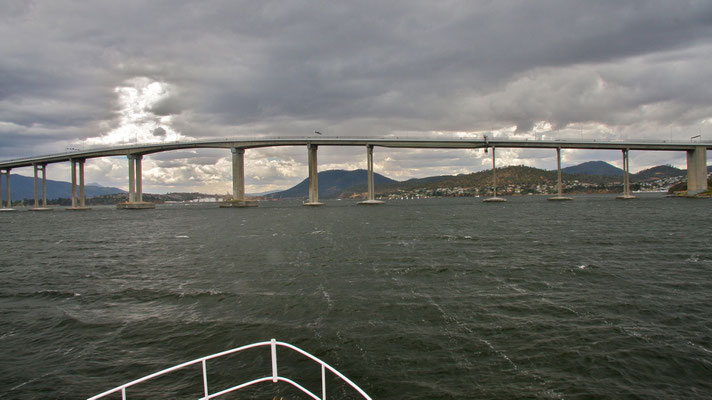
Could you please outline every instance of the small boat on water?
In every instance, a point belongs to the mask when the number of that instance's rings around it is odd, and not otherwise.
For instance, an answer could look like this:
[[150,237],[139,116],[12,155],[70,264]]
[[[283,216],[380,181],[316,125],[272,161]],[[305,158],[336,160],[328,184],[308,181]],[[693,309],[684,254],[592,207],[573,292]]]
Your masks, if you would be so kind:
[[[162,370],[114,388],[92,397],[87,400],[98,400],[115,393],[120,392],[123,400],[127,399],[127,389],[139,384],[169,373],[197,364],[202,364],[203,396],[198,399],[205,400],[217,398],[223,395],[243,389],[253,385],[270,381],[274,383],[282,382],[290,384],[315,400],[326,400],[326,371],[328,370],[356,391],[364,399],[371,400],[370,396],[363,391],[360,387],[338,371],[323,361],[307,352],[291,344],[272,339],[271,341],[255,343],[203,357]],[[210,393],[207,376],[207,361],[212,360],[249,349],[270,346],[270,351],[272,367],[272,375],[257,378],[214,393]],[[277,347],[282,347],[298,353],[321,365],[321,381],[322,392],[320,397],[293,380],[279,375],[277,365]]]

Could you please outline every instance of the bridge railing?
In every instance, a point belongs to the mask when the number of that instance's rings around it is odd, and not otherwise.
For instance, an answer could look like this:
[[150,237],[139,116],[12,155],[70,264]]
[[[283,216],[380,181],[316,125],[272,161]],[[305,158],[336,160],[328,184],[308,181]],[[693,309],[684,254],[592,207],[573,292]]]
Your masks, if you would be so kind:
[[[123,400],[127,400],[127,389],[131,387],[158,377],[199,363],[202,364],[203,391],[204,395],[201,400],[213,399],[232,392],[257,384],[270,381],[274,383],[283,382],[290,384],[315,400],[326,400],[326,369],[331,372],[351,387],[365,399],[371,400],[370,396],[351,380],[325,362],[305,351],[291,344],[272,339],[271,341],[254,343],[193,360],[154,373],[119,386],[89,398],[88,400],[97,400],[120,391]],[[210,393],[207,372],[207,361],[253,348],[270,346],[272,372],[271,376],[260,377],[215,393]],[[283,347],[303,355],[321,366],[321,384],[322,392],[320,397],[291,379],[278,375],[277,352],[277,347]]]

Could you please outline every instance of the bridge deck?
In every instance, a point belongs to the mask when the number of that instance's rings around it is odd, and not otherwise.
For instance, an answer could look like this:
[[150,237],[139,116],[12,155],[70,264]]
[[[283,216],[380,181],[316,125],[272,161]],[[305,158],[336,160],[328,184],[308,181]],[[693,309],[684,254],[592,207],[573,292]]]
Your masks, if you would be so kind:
[[598,141],[554,140],[519,140],[490,138],[474,139],[425,139],[393,137],[389,138],[330,138],[297,137],[293,138],[266,138],[209,140],[163,143],[154,143],[106,147],[0,161],[0,169],[26,167],[36,164],[47,164],[68,161],[72,159],[84,159],[113,156],[144,155],[167,151],[203,148],[240,148],[244,149],[283,146],[305,146],[309,144],[324,146],[373,146],[391,148],[473,149],[491,147],[505,148],[578,149],[642,150],[657,151],[692,151],[699,147],[712,148],[712,142],[677,142],[655,141]]

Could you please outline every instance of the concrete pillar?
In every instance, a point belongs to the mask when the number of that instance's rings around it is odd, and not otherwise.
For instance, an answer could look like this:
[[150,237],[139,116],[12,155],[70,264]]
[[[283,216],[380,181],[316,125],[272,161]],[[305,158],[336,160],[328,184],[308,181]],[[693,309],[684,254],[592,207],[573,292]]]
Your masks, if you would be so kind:
[[559,147],[556,149],[557,153],[557,170],[558,176],[557,181],[558,195],[554,197],[548,198],[548,200],[553,201],[559,201],[574,200],[570,197],[563,196],[563,182],[562,178],[561,159],[561,148]]
[[4,171],[0,171],[0,185],[1,187],[2,176],[5,176],[6,182],[6,193],[7,191],[6,203],[3,201],[2,192],[0,189],[0,210],[5,211],[16,211],[12,208],[11,189],[11,169],[9,168]]
[[11,186],[11,169],[7,169],[6,172],[6,179],[7,199],[7,207],[8,209],[12,209],[12,205]]
[[42,209],[45,210],[49,210],[49,208],[47,208],[47,164],[43,164],[41,165],[42,169]]
[[706,146],[698,146],[693,150],[687,151],[687,172],[688,176],[687,193],[689,196],[704,192],[708,191],[707,176]]
[[375,187],[374,183],[373,162],[373,146],[367,146],[367,170],[368,192],[368,200],[375,200]]
[[[85,206],[85,199],[84,166],[85,159],[70,159],[71,167],[71,180],[72,190],[71,197],[72,195],[71,207],[67,210],[89,210]],[[79,177],[77,177],[77,167],[79,170]],[[43,180],[43,188],[46,184]],[[78,185],[80,189],[76,189]]]
[[232,161],[233,183],[233,200],[244,200],[245,194],[244,160],[244,156],[245,150],[241,148],[232,148]]
[[42,207],[43,209],[47,209],[47,200],[46,179],[46,170],[47,164],[43,164],[41,165],[42,177]]
[[629,149],[622,149],[623,159],[623,168],[624,176],[623,183],[624,189],[623,195],[617,197],[617,199],[621,199],[625,200],[637,198],[631,194],[630,186],[629,167]]
[[493,196],[496,197],[496,188],[497,184],[496,175],[496,160],[495,149],[493,146],[492,150],[492,154],[493,174]]
[[128,162],[129,188],[129,198],[127,202],[117,204],[117,209],[151,209],[155,208],[155,204],[143,201],[142,192],[142,155],[138,154],[130,154],[127,156]]
[[135,159],[135,181],[136,191],[135,196],[136,202],[143,202],[142,193],[142,155],[136,155],[134,161]]
[[42,206],[43,208],[47,208],[47,200],[46,179],[46,164],[43,164],[41,169],[42,171]]
[[318,167],[317,154],[318,146],[314,145],[308,145],[308,158],[309,186],[309,197],[310,203],[314,203],[318,202]]
[[246,200],[245,193],[244,157],[245,151],[243,148],[231,148],[232,155],[233,195],[231,200],[224,201],[220,203],[219,207],[224,208],[233,208],[256,207],[258,206],[258,200]]
[[77,208],[77,181],[76,160],[70,160],[71,168],[71,208]]
[[382,204],[383,202],[375,199],[375,185],[374,181],[373,160],[373,145],[367,145],[367,175],[368,195],[368,199],[357,204],[369,205],[373,205]]
[[[46,164],[33,164],[34,174],[34,207],[29,210],[32,211],[51,211],[51,209],[47,208],[46,191]],[[41,169],[42,173],[42,207],[39,206],[39,197],[38,180],[39,178],[38,173]]]
[[38,187],[38,166],[37,164],[33,164],[34,180],[34,209],[39,208]]
[[630,194],[630,190],[629,169],[629,162],[628,151],[623,151],[624,157],[623,156],[624,163],[624,181],[625,185],[624,190],[624,195],[629,196]]
[[687,151],[687,191],[688,195],[694,195],[698,184],[697,168],[694,167],[697,161],[695,155],[695,151]]
[[5,171],[0,170],[0,209],[4,209],[6,208],[5,206],[4,199],[2,195],[3,194],[1,185],[3,177],[5,176]]
[[136,200],[135,167],[135,156],[129,154],[128,159],[128,164],[129,186],[129,197],[128,202],[133,204]]
[[506,199],[497,197],[496,194],[497,179],[496,178],[496,162],[495,147],[491,147],[492,153],[493,176],[493,197],[487,198],[482,201],[487,202],[506,202]]
[[324,204],[319,202],[318,195],[318,171],[317,154],[318,146],[313,144],[308,144],[308,159],[309,181],[309,201],[302,205],[309,206],[320,206]]
[[78,161],[79,167],[79,204],[80,208],[85,208],[85,186],[84,169],[84,165],[85,161],[86,160],[82,159]]
[[560,152],[561,154],[561,148],[557,148],[557,165],[558,177],[557,181],[558,193],[559,196],[562,196],[563,193],[562,188],[562,178],[561,161],[561,157]]

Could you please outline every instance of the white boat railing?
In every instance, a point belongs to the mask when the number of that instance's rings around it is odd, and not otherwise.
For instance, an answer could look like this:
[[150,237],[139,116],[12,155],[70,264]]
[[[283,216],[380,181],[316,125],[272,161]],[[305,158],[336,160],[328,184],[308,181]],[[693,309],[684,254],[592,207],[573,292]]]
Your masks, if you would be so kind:
[[[272,381],[273,383],[284,382],[295,387],[315,400],[326,400],[326,370],[330,371],[360,394],[364,399],[373,400],[361,388],[345,376],[325,362],[305,351],[291,344],[272,339],[271,341],[254,343],[193,360],[154,373],[114,388],[92,397],[87,400],[100,399],[114,393],[121,392],[123,400],[127,400],[126,389],[135,385],[198,363],[202,363],[202,371],[204,395],[200,400],[214,399],[225,394],[245,388],[259,383]],[[252,380],[212,394],[209,391],[207,375],[207,361],[245,350],[265,346],[271,346],[272,375]],[[321,365],[322,396],[318,396],[291,379],[279,375],[277,365],[277,346],[285,347],[303,355]]]

